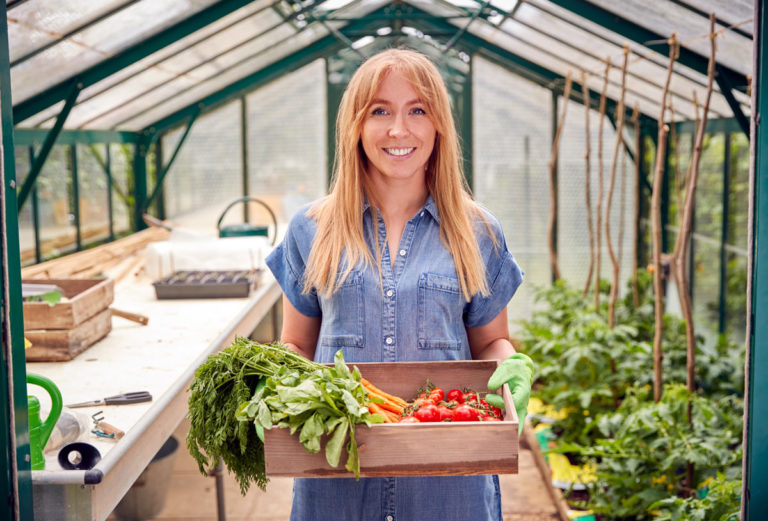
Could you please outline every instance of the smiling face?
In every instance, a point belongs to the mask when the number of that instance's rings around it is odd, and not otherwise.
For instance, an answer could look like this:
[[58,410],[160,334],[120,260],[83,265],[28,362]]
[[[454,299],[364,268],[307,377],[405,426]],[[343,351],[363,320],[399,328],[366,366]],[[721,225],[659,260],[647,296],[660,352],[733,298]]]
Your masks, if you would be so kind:
[[387,74],[377,90],[362,127],[361,140],[363,148],[368,160],[368,172],[375,182],[390,182],[395,180],[424,182],[426,166],[434,148],[437,132],[425,105],[409,81],[399,71],[393,70]]

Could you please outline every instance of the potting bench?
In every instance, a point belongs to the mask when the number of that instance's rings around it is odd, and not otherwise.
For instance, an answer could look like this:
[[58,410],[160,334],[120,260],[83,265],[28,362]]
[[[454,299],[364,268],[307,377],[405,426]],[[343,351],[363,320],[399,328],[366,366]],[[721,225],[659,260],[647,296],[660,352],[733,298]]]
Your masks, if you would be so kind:
[[115,289],[114,306],[149,316],[149,323],[144,325],[113,317],[113,329],[107,337],[72,360],[65,362],[28,364],[27,371],[47,376],[60,388],[65,404],[97,399],[124,392],[149,391],[154,399],[150,402],[127,405],[100,406],[76,410],[90,416],[100,411],[104,421],[125,431],[125,436],[119,440],[101,438],[90,433],[86,441],[98,449],[102,458],[94,468],[87,470],[61,470],[55,449],[46,455],[46,470],[32,472],[34,516],[47,521],[101,521],[107,517],[183,419],[187,410],[187,389],[197,366],[209,356],[225,347],[237,336],[249,336],[279,301],[281,294],[279,286],[267,272],[249,298],[158,300],[150,280],[140,276],[118,284]]

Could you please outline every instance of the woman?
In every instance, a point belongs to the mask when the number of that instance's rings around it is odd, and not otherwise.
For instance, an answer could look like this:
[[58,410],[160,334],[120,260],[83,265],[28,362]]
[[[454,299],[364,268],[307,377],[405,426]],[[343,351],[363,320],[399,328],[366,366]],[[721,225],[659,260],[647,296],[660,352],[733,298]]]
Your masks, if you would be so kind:
[[[507,359],[506,370],[494,375],[499,386],[514,374],[523,374],[516,406],[524,412],[531,375],[526,361],[518,360],[508,338],[506,306],[523,277],[507,247],[498,220],[471,200],[464,183],[458,141],[451,114],[448,93],[436,68],[425,56],[410,50],[387,50],[365,61],[353,76],[342,98],[337,120],[335,171],[330,195],[296,213],[283,240],[266,261],[284,290],[282,341],[307,358],[332,363],[334,353],[342,348],[346,362],[481,359]],[[457,477],[346,479],[295,479],[292,521],[352,520],[457,521],[502,520],[497,476],[463,476]]]

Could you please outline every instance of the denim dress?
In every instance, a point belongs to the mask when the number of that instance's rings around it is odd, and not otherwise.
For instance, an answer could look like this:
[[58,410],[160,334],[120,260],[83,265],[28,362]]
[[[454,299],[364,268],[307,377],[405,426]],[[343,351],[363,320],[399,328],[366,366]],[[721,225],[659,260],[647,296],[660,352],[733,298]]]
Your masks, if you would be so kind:
[[[283,240],[267,258],[267,264],[293,306],[304,315],[322,318],[314,360],[321,363],[332,362],[335,351],[342,349],[346,363],[472,359],[465,327],[485,326],[503,310],[522,281],[522,272],[508,249],[498,220],[484,209],[485,215],[497,242],[495,247],[486,223],[477,220],[475,232],[486,269],[490,294],[485,297],[477,294],[467,303],[462,296],[453,259],[441,241],[437,208],[430,195],[424,207],[406,224],[397,252],[390,252],[387,245],[385,224],[379,215],[378,222],[379,247],[382,253],[380,278],[377,266],[356,266],[332,297],[302,292],[304,271],[316,230],[316,221],[306,216],[307,206],[294,216]],[[502,521],[498,476],[474,476],[371,478],[324,478],[295,480],[291,521]],[[363,216],[364,232],[369,248],[374,252],[374,209],[366,205]],[[387,382],[376,382],[385,390]]]

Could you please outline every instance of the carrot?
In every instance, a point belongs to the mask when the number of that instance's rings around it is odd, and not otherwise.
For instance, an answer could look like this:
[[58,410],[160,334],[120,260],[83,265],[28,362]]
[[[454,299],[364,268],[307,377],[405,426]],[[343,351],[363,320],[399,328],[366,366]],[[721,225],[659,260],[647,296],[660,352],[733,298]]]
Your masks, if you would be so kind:
[[392,417],[392,413],[380,407],[380,405],[374,402],[371,402],[367,405],[371,412],[376,413],[381,415],[385,418],[385,422],[390,423],[394,423],[395,421]]
[[373,385],[371,382],[364,378],[362,378],[361,382],[366,389],[385,398],[389,401],[391,401],[403,407],[407,406],[407,402],[403,399],[399,397],[389,394]]
[[402,413],[403,407],[389,399],[377,393],[367,389],[368,393],[370,397],[374,397],[382,401],[384,403],[377,403],[378,406],[398,414],[398,415]]

